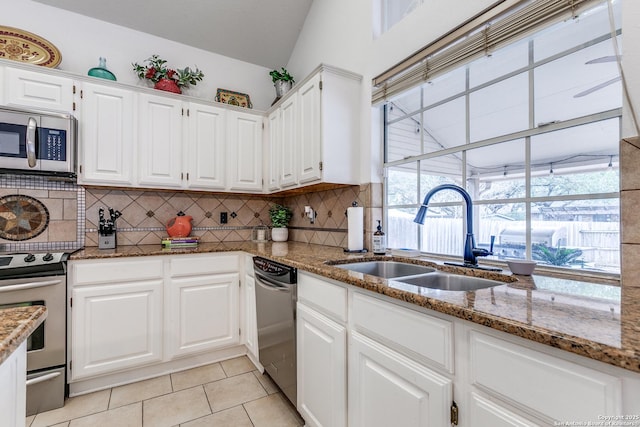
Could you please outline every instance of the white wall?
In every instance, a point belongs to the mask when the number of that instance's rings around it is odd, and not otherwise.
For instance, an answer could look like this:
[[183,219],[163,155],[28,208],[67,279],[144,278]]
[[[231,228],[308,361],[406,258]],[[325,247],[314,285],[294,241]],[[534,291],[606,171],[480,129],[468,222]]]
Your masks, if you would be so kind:
[[[361,178],[363,182],[380,182],[379,169],[374,166],[380,165],[380,147],[379,124],[378,111],[370,109],[371,79],[471,17],[492,5],[495,0],[428,0],[411,14],[376,39],[372,30],[373,2],[378,0],[352,0],[345,2],[338,0],[316,0],[313,4],[287,67],[295,75],[305,75],[321,62],[350,70],[364,76],[362,103]],[[623,43],[623,64],[628,82],[629,91],[636,109],[640,114],[640,50],[635,43]],[[640,40],[640,0],[623,0],[623,39],[628,40]],[[624,136],[638,135],[629,120],[629,108],[624,108]]]
[[256,110],[267,110],[276,96],[271,79],[268,74],[269,69],[205,51],[161,38],[28,0],[0,0],[1,24],[29,31],[46,39],[52,43],[62,52],[62,62],[57,68],[83,75],[92,67],[96,67],[100,56],[107,58],[107,68],[116,75],[119,82],[130,84],[146,86],[145,81],[140,81],[133,71],[131,64],[135,62],[141,63],[153,54],[157,54],[168,61],[167,65],[173,68],[198,67],[205,73],[204,79],[183,93],[209,100],[214,100],[217,88],[224,88],[249,94]]

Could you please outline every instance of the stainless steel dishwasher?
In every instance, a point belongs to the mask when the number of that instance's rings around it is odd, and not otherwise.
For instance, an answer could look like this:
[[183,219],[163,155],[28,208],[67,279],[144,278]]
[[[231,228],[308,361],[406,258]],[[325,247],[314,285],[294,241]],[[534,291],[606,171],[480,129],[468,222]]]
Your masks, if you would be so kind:
[[268,374],[293,404],[297,406],[296,365],[296,309],[297,293],[296,289],[297,275],[297,269],[259,257],[253,257],[255,282],[259,359]]

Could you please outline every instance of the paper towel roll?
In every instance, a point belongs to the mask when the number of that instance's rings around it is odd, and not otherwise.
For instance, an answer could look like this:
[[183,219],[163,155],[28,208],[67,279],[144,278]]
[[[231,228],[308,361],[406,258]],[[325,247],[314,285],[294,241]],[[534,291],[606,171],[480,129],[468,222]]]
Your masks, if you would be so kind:
[[364,212],[362,207],[347,207],[348,227],[348,251],[359,251],[363,250],[363,239],[364,229],[363,225],[364,221],[363,216]]

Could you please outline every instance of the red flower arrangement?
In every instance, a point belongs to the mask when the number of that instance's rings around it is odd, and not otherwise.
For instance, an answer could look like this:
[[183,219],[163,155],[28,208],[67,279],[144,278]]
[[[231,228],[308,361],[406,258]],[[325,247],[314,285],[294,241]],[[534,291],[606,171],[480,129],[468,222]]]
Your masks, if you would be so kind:
[[194,70],[188,67],[181,69],[173,69],[166,67],[166,60],[162,59],[157,55],[153,55],[145,61],[146,65],[141,65],[137,63],[132,63],[134,71],[140,79],[147,79],[157,85],[160,82],[165,79],[174,83],[178,88],[197,84],[197,82],[202,80],[204,76],[203,72],[196,67]]

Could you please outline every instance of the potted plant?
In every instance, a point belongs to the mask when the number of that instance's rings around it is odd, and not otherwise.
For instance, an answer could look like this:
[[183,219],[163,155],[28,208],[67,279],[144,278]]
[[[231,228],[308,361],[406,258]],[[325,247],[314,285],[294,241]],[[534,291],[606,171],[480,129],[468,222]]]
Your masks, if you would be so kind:
[[133,63],[133,69],[139,78],[148,80],[154,83],[154,88],[181,94],[181,88],[187,86],[196,84],[203,79],[204,75],[197,67],[193,70],[188,67],[181,69],[175,69],[169,68],[165,65],[167,61],[161,58],[157,55],[153,55],[144,61],[146,65],[141,65],[137,63]]
[[280,242],[287,241],[288,237],[288,230],[287,226],[293,215],[292,210],[284,205],[276,204],[269,209],[269,215],[271,220],[272,226],[271,236],[273,241]]
[[284,94],[290,90],[295,82],[294,78],[289,73],[283,66],[281,69],[283,71],[273,70],[269,73],[272,78],[276,91],[276,95],[279,100]]

